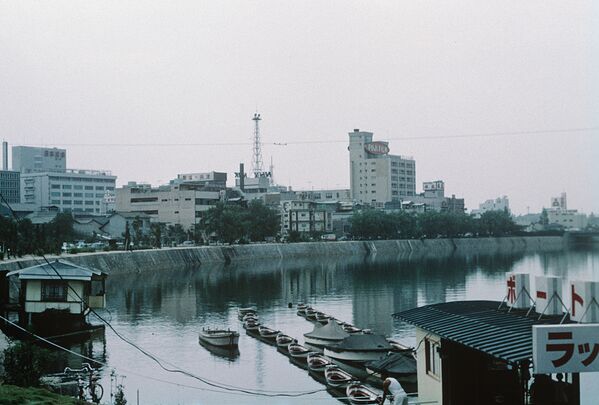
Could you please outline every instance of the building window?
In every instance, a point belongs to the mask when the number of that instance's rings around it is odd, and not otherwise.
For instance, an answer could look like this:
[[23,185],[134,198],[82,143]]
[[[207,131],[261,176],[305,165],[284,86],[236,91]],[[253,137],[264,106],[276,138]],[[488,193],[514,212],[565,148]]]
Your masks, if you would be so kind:
[[78,190],[82,190],[83,188],[83,186],[81,185],[74,185],[74,187],[73,185],[74,189]]
[[440,346],[438,343],[428,339],[429,338],[425,338],[425,346],[426,354],[425,352],[426,364],[426,370],[427,374],[432,375],[436,377],[440,377],[441,363],[440,354],[439,356]]
[[69,192],[63,192],[62,195],[64,197],[71,197],[72,194]]
[[60,185],[58,184],[52,184],[51,187],[53,189],[60,189]]
[[73,197],[77,197],[81,198],[83,197],[83,193],[75,193],[74,192]]
[[73,187],[70,185],[64,185],[63,183],[62,188],[63,189],[70,189]]
[[85,186],[85,190],[93,190],[93,186]]
[[63,302],[67,301],[67,283],[63,281],[42,281],[42,301],[59,302]]
[[64,205],[71,205],[72,201],[71,203],[71,200],[63,200],[62,203]]

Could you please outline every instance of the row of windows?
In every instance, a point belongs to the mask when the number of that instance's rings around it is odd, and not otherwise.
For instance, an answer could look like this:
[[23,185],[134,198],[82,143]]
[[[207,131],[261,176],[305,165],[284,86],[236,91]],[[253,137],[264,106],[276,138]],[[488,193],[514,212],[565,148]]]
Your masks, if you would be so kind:
[[[69,189],[81,190],[85,189],[86,190],[94,190],[94,186],[85,186],[85,188],[84,189],[82,185],[78,185],[70,186],[72,185],[63,184],[62,189],[64,189],[71,190]],[[113,191],[114,187],[109,186],[103,187],[105,186],[95,186],[95,190],[98,191],[102,191],[106,190],[109,191]],[[51,187],[53,189],[57,189],[61,188],[60,184],[52,184]]]
[[100,201],[92,201],[72,200],[61,200],[51,200],[51,204],[54,205],[84,205],[89,206],[96,205],[100,205]]
[[107,179],[87,178],[69,177],[65,177],[49,176],[50,181],[63,182],[78,182],[97,183],[101,183],[114,184],[116,180]]

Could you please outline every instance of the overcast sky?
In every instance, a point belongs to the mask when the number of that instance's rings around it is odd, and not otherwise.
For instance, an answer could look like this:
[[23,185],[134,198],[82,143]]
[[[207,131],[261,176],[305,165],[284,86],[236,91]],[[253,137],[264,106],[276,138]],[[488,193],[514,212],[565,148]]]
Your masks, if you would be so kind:
[[[0,6],[0,136],[14,145],[67,145],[69,167],[112,170],[121,184],[131,181],[163,183],[183,172],[227,171],[231,180],[240,160],[251,166],[252,114],[261,112],[265,162],[273,158],[276,182],[297,188],[349,187],[347,135],[354,127],[373,132],[376,140],[390,140],[391,153],[416,157],[418,191],[422,181],[444,179],[447,193],[465,197],[468,209],[485,200],[507,194],[516,213],[534,212],[549,204],[550,197],[566,190],[571,208],[599,212],[599,6],[594,1],[346,1],[144,1],[130,2],[1,1]],[[451,137],[491,133],[519,133],[492,137]],[[282,147],[272,143],[299,142]],[[189,143],[214,145],[184,146]]]

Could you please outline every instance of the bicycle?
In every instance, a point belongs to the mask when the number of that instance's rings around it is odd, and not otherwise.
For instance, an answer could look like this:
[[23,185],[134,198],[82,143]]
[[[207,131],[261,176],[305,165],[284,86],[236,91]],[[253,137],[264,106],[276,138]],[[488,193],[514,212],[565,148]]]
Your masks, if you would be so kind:
[[82,363],[82,369],[73,369],[67,366],[64,370],[64,374],[75,373],[88,373],[88,383],[81,376],[81,374],[77,374],[78,395],[78,399],[83,400],[91,399],[92,402],[98,404],[102,398],[104,393],[103,387],[97,382],[100,378],[98,375],[97,370],[93,369],[89,363]]

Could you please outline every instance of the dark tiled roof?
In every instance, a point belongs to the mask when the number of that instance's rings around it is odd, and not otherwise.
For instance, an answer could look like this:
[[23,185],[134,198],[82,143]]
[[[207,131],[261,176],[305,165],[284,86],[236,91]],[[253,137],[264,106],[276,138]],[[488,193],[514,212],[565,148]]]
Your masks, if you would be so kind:
[[395,317],[449,340],[510,362],[517,362],[532,358],[532,326],[539,324],[560,324],[561,317],[551,316],[545,316],[538,321],[538,314],[532,311],[530,315],[526,316],[527,311],[517,310],[508,311],[504,304],[503,309],[498,309],[501,303],[496,301],[459,301],[430,305],[413,309],[394,314]]

